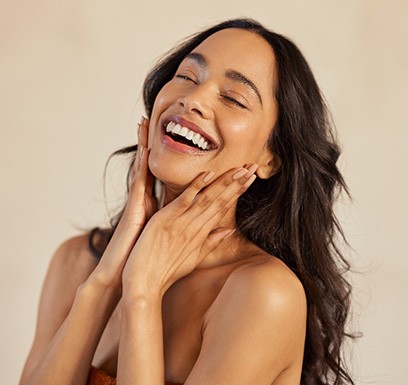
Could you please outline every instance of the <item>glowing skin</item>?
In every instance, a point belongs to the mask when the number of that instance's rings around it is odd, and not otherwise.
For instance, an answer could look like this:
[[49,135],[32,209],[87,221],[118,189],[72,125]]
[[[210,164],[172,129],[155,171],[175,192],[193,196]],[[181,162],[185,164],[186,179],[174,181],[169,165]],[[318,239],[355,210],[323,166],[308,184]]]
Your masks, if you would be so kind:
[[[226,29],[213,34],[193,50],[191,57],[186,57],[180,65],[173,79],[164,86],[157,96],[151,116],[149,132],[149,145],[151,149],[149,164],[152,173],[166,184],[167,188],[177,195],[201,172],[211,170],[218,176],[229,169],[251,163],[257,163],[260,167],[257,173],[259,177],[268,177],[277,167],[277,161],[265,146],[277,119],[277,105],[272,92],[275,76],[274,70],[275,66],[274,54],[269,44],[259,36],[246,30]],[[164,130],[163,125],[169,117],[174,115],[180,117],[194,124],[215,141],[217,148],[207,151],[193,150],[189,153],[182,152],[163,143]]]
[[[299,384],[303,359],[307,306],[303,288],[295,274],[282,262],[246,239],[236,230],[235,215],[237,199],[255,178],[253,174],[265,179],[277,170],[279,162],[265,146],[277,119],[277,107],[272,92],[274,84],[274,56],[269,44],[257,35],[243,30],[227,29],[213,35],[195,49],[181,64],[174,78],[162,88],[155,102],[150,124],[143,119],[139,130],[138,143],[127,202],[119,222],[99,262],[90,252],[88,234],[68,240],[56,253],[44,283],[35,339],[19,385],[55,385],[57,379],[62,385],[86,383],[92,362],[117,377],[117,385],[149,384],[161,385],[168,381],[190,385]],[[151,194],[153,179],[148,167],[165,185],[164,205],[156,212],[156,200]],[[207,142],[202,148],[183,144],[190,139],[172,140],[178,133]],[[174,133],[165,135],[166,128],[176,128]]]

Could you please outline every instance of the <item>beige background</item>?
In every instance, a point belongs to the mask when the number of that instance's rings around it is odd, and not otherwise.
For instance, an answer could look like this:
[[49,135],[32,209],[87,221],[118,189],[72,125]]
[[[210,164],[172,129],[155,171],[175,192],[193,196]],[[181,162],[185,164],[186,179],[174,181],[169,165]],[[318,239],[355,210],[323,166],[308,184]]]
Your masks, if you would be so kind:
[[[354,198],[354,203],[345,201],[339,207],[339,214],[353,249],[349,254],[355,269],[362,273],[351,276],[355,286],[355,314],[353,325],[365,334],[350,350],[357,384],[408,384],[406,364],[408,358],[407,235],[407,136],[408,0],[294,1],[160,1],[145,3],[134,1],[38,1],[2,0],[0,8],[0,175],[1,179],[0,200],[1,304],[0,343],[1,383],[16,384],[33,335],[38,297],[49,259],[60,242],[78,232],[78,227],[87,227],[103,222],[105,214],[101,181],[104,163],[111,151],[134,142],[136,123],[142,111],[140,96],[141,82],[156,58],[180,39],[202,27],[224,19],[244,15],[256,18],[270,27],[294,39],[305,53],[330,104],[344,149],[341,166]],[[115,207],[122,188],[122,178],[115,173],[124,162],[118,161],[111,167],[108,199],[110,207]]]

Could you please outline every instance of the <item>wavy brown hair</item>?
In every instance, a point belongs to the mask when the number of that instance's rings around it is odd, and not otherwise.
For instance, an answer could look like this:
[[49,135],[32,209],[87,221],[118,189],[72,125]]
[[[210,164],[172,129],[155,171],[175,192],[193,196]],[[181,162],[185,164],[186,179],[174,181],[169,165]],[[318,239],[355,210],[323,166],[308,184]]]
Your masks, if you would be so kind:
[[[228,28],[244,29],[259,35],[269,43],[275,54],[277,71],[277,84],[273,90],[278,106],[278,120],[272,129],[268,143],[270,150],[279,157],[282,163],[280,171],[269,179],[257,179],[239,199],[236,212],[237,226],[245,237],[269,253],[275,255],[288,265],[301,281],[306,292],[308,309],[304,360],[301,379],[301,385],[333,385],[354,384],[343,362],[342,348],[346,337],[351,337],[346,331],[350,300],[351,287],[343,276],[350,268],[335,240],[344,239],[344,235],[334,213],[333,205],[338,193],[342,190],[347,193],[347,188],[336,164],[340,151],[335,139],[330,115],[316,81],[306,60],[295,44],[284,36],[273,32],[252,19],[234,19],[223,22],[193,36],[162,58],[147,76],[142,90],[147,116],[150,117],[157,94],[166,83],[171,80],[184,57],[208,37],[218,31]],[[109,240],[121,216],[122,211],[112,219],[112,228],[106,232],[95,228],[90,234],[89,245],[94,254],[100,258],[103,251],[95,246],[94,235],[98,232]],[[135,152],[137,146],[132,146],[116,151],[113,155]]]

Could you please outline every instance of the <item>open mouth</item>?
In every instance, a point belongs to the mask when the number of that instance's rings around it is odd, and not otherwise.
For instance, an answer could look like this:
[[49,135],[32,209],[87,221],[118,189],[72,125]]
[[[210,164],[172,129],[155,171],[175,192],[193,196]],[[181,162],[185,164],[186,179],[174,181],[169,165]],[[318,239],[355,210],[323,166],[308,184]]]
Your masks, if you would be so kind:
[[171,138],[174,141],[199,150],[202,151],[208,151],[216,147],[209,141],[200,134],[190,129],[175,122],[171,121],[164,125],[165,134]]

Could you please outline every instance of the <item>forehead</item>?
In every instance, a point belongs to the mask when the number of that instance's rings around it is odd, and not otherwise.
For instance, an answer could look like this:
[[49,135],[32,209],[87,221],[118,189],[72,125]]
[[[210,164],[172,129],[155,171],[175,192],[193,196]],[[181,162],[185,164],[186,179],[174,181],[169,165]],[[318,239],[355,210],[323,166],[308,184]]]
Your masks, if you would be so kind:
[[219,31],[210,36],[199,45],[192,51],[202,54],[207,60],[209,65],[220,69],[221,70],[232,69],[242,73],[256,83],[259,88],[263,88],[265,93],[272,93],[272,87],[276,72],[275,67],[275,59],[273,50],[268,42],[256,33],[241,29],[231,28]]

